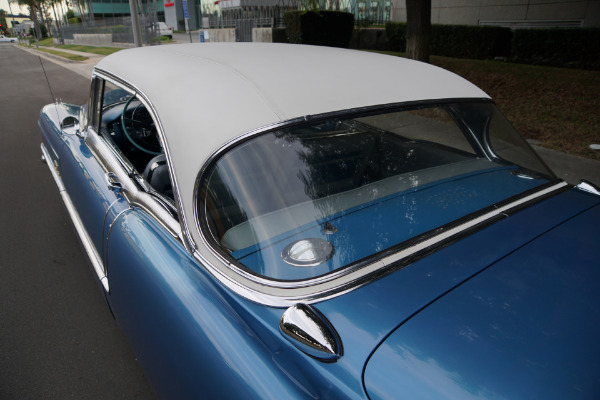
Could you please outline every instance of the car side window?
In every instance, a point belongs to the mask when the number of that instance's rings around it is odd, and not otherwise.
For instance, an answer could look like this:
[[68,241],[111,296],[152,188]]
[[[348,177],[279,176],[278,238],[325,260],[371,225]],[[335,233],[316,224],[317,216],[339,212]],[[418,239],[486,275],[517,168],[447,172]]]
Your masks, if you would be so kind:
[[99,118],[95,125],[98,131],[112,146],[123,161],[136,171],[135,175],[142,176],[149,185],[146,189],[165,197],[172,202],[174,198],[169,170],[153,117],[138,96],[109,81],[102,80],[95,103],[99,110]]

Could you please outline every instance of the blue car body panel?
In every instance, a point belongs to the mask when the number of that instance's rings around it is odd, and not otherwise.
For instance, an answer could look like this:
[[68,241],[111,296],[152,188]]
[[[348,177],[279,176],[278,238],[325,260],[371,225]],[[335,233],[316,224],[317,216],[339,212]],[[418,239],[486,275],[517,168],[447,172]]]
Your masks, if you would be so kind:
[[[120,215],[112,227],[108,245],[108,271],[111,287],[108,298],[117,319],[130,341],[158,395],[167,398],[224,398],[271,399],[312,397],[323,398],[342,398],[351,393],[345,393],[337,386],[323,384],[322,369],[335,365],[323,364],[297,351],[278,333],[277,326],[283,310],[261,307],[221,288],[185,251],[179,242],[165,234],[163,229],[142,210],[130,210]],[[257,308],[261,309],[257,319]]]
[[[385,277],[343,296],[319,303],[318,308],[338,330],[346,351],[341,360],[355,358],[354,362],[348,362],[349,368],[356,368],[347,372],[347,376],[362,376],[364,364],[376,347],[399,325],[429,306],[484,269],[560,224],[566,219],[572,218],[599,204],[600,198],[574,190],[570,190],[510,216]],[[394,394],[399,388],[392,386],[387,393]],[[598,241],[598,237],[591,237],[592,241]],[[503,317],[510,320],[510,314]],[[593,286],[597,282],[587,282]],[[477,364],[471,367],[477,369]]]
[[[318,303],[317,307],[334,325],[344,344],[344,356],[335,363],[322,363],[300,352],[283,339],[276,327],[284,310],[259,305],[244,299],[219,286],[184,250],[179,242],[165,234],[157,223],[137,209],[121,214],[111,230],[108,246],[108,266],[111,288],[109,299],[117,317],[130,340],[157,392],[171,398],[186,397],[198,390],[198,381],[213,383],[202,391],[208,396],[259,398],[281,397],[361,398],[366,396],[360,378],[365,364],[371,353],[399,324],[489,266],[562,222],[598,204],[599,198],[571,190],[515,214],[388,276],[340,297]],[[485,246],[489,251],[481,252],[472,249]],[[514,224],[522,225],[523,229],[514,232]],[[171,365],[179,365],[181,369],[173,369]]]
[[[277,326],[285,309],[256,304],[225,288],[184,248],[183,244],[140,207],[130,206],[122,195],[105,186],[105,172],[80,136],[63,134],[58,127],[61,115],[78,111],[67,107],[54,117],[55,109],[45,108],[39,122],[50,155],[88,233],[102,259],[111,288],[105,296],[159,397],[169,398],[373,398],[391,396],[395,398],[469,398],[524,398],[529,397],[584,398],[598,389],[600,351],[597,342],[600,314],[594,309],[599,299],[594,291],[600,278],[594,254],[600,235],[597,224],[588,223],[600,217],[600,197],[571,188],[507,216],[408,265],[402,265],[374,281],[342,295],[313,304],[337,331],[343,344],[343,355],[336,362],[324,363],[301,352],[283,337]],[[358,256],[374,251],[366,237],[375,234],[377,224],[368,229],[355,228],[370,221],[364,208],[338,217],[337,228],[353,234]],[[497,187],[482,174],[467,178],[471,192],[482,196],[484,205],[507,196],[505,187]],[[506,169],[493,172],[508,181],[518,183],[517,193],[541,184],[541,180],[521,179]],[[438,216],[450,221],[470,210],[447,214],[442,206],[437,215],[425,215],[417,231],[427,231]],[[433,392],[427,379],[437,378],[433,384],[449,383],[454,391]],[[388,215],[392,202],[379,204],[378,215]],[[284,243],[273,243],[274,254],[280,253]],[[392,224],[399,222],[391,218],[377,223]],[[581,392],[569,391],[577,385]],[[323,235],[316,228],[313,236]]]
[[[78,214],[100,258],[103,259],[103,239],[106,235],[112,218],[128,206],[122,196],[109,189],[105,177],[106,173],[86,145],[84,138],[74,134],[62,134],[59,128],[60,124],[54,117],[58,118],[65,114],[73,114],[77,115],[79,107],[64,105],[51,105],[41,111],[40,126],[43,133],[45,143],[54,159],[48,161],[57,165],[57,170],[75,208],[79,210]],[[105,218],[108,210],[112,217]]]
[[600,264],[596,252],[600,230],[600,224],[589,224],[589,220],[600,220],[600,207],[596,207],[567,221],[503,258],[450,292],[397,328],[374,353],[365,370],[365,385],[371,399],[395,398],[476,399],[595,399],[600,392],[600,308],[600,294],[597,285],[600,280]]

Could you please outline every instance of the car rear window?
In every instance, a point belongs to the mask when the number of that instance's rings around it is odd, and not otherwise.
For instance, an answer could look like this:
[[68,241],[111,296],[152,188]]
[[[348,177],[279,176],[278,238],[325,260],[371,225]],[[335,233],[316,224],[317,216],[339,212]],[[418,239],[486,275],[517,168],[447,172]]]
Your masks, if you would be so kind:
[[[265,133],[239,143],[222,154],[203,176],[198,197],[198,212],[205,235],[217,250],[253,273],[278,280],[294,280],[310,278],[331,272],[377,253],[507,198],[546,182],[549,172],[505,120],[495,121],[501,117],[492,103],[476,104],[454,103],[331,118],[291,125]],[[491,145],[502,142],[501,152],[519,155],[526,165],[517,165],[493,152]]]

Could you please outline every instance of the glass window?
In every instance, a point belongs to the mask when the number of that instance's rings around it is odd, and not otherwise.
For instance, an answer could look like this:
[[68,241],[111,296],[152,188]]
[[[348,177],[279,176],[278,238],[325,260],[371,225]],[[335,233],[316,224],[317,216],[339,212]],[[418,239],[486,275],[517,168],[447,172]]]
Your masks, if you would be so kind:
[[[280,280],[306,279],[328,273],[418,236],[545,182],[545,178],[524,179],[511,172],[521,167],[506,160],[496,160],[491,152],[486,152],[478,138],[486,136],[487,122],[496,109],[491,103],[474,106],[467,104],[448,104],[327,119],[284,127],[244,141],[223,154],[206,173],[200,187],[197,206],[202,225],[216,247],[254,273]],[[303,262],[290,262],[295,253]],[[506,137],[518,134],[512,130]]]
[[103,81],[102,94],[97,100],[101,111],[99,125],[99,131],[112,147],[115,154],[125,169],[131,176],[142,177],[145,182],[138,182],[143,189],[161,197],[163,202],[167,202],[171,212],[175,210],[173,189],[166,157],[163,153],[162,147],[153,117],[144,104],[136,95],[108,81]]
[[499,158],[523,167],[531,171],[536,171],[548,175],[552,174],[540,158],[533,152],[528,144],[522,136],[514,134],[514,129],[508,120],[495,108],[490,119],[488,130],[488,136],[492,150],[498,158]]

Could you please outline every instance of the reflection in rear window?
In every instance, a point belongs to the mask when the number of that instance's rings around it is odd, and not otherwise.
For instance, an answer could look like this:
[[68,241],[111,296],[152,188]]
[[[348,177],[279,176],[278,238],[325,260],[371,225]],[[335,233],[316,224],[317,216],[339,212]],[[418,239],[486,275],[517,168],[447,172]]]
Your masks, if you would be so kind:
[[[266,133],[243,142],[222,155],[205,174],[198,198],[198,214],[203,219],[202,225],[215,246],[254,273],[281,280],[305,279],[325,274],[391,247],[547,181],[539,175],[549,173],[525,144],[519,153],[528,155],[528,167],[537,166],[537,172],[523,173],[522,168],[501,159],[489,146],[490,139],[490,124],[497,112],[492,104],[465,104],[436,106],[343,118],[334,118],[291,126]],[[501,126],[503,138],[517,136],[509,124]],[[319,256],[325,250],[311,247],[311,243],[324,243],[329,241],[325,255]],[[303,259],[296,263],[289,263],[296,256]],[[283,254],[293,248],[298,254]]]

